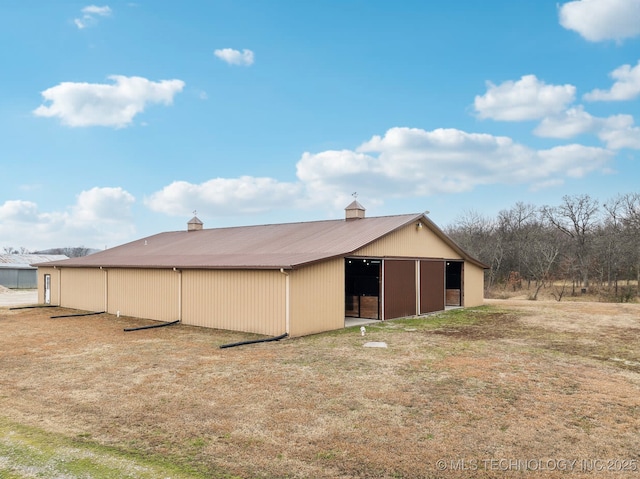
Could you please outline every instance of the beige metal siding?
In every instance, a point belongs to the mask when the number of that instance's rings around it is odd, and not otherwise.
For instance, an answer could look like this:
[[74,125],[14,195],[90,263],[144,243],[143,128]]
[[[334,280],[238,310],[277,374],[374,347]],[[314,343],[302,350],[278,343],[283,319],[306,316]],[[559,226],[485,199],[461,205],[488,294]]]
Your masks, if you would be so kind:
[[172,270],[144,269],[109,269],[107,290],[108,302],[108,313],[116,314],[119,310],[121,315],[164,321],[171,321],[179,319],[179,273]]
[[278,271],[254,270],[183,270],[182,275],[182,320],[184,324],[223,329],[257,333],[272,336],[276,336],[285,333],[286,306],[285,301],[286,276]]
[[484,270],[475,265],[466,262],[464,266],[463,275],[463,286],[464,290],[463,299],[464,303],[463,306],[468,307],[478,306],[484,304]]
[[422,228],[418,228],[415,222],[384,237],[367,246],[356,251],[354,255],[359,256],[382,257],[410,257],[433,258],[461,259],[461,256],[439,238],[424,224]]
[[59,305],[60,289],[59,280],[60,270],[52,267],[38,267],[37,291],[39,304],[44,304],[45,300],[44,285],[45,287],[44,275],[49,274],[51,278],[51,282],[50,284],[51,288],[50,305]]
[[343,328],[345,317],[345,293],[344,258],[331,260],[288,272],[290,276],[290,336],[299,336]]
[[[104,276],[104,271],[93,268],[58,268],[59,274],[53,273],[51,277],[52,285],[59,281],[60,295],[60,306],[89,311],[105,311],[104,288],[105,283]],[[55,304],[57,296],[52,289],[51,304]]]

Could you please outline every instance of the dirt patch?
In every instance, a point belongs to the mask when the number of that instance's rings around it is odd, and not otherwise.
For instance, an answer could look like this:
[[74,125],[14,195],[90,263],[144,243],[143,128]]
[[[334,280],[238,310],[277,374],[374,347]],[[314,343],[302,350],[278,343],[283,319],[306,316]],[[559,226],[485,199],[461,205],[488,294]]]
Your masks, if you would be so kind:
[[[359,329],[220,350],[219,345],[254,338],[250,335],[180,325],[126,333],[123,328],[152,322],[109,315],[51,319],[67,309],[0,311],[0,414],[9,420],[120,449],[160,455],[208,471],[222,471],[242,477],[395,478],[612,477],[631,477],[621,472],[586,469],[592,460],[639,461],[637,434],[640,427],[640,370],[631,364],[639,359],[640,305],[612,305],[608,310],[581,305],[491,300],[490,305],[470,312],[471,321],[461,324],[439,316],[418,321],[377,323],[362,337]],[[386,342],[389,348],[364,348],[364,342]],[[575,460],[571,471],[558,469],[561,460]]]
[[510,312],[500,311],[496,311],[484,314],[476,323],[468,325],[438,328],[431,331],[432,334],[449,336],[463,339],[476,340],[483,340],[504,338],[518,336],[522,328],[519,321],[521,316]]

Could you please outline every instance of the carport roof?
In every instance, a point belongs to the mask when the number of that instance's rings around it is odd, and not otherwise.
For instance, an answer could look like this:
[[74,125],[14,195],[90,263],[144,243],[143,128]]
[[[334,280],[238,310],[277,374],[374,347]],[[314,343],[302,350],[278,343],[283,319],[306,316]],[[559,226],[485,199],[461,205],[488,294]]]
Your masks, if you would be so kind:
[[32,263],[43,263],[68,259],[66,255],[29,254],[28,254],[0,254],[0,268],[15,269],[33,269]]
[[345,256],[412,222],[421,221],[465,258],[483,266],[465,253],[432,222],[423,213],[347,220],[335,220],[208,229],[194,231],[178,231],[161,233],[87,256],[60,261],[48,262],[39,266],[84,267],[217,269],[290,269],[335,257]]

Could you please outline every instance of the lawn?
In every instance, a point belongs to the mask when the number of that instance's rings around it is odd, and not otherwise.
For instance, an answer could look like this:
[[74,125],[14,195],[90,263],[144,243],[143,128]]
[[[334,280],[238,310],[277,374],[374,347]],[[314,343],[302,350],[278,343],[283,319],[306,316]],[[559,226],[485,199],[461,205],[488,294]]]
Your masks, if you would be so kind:
[[[153,322],[109,315],[50,319],[70,311],[59,308],[16,310],[0,309],[0,478],[367,478],[640,477],[640,304],[488,300],[486,306],[370,325],[363,338],[359,328],[220,350],[219,345],[255,338],[251,335],[179,325],[125,333],[123,328]],[[362,347],[368,341],[385,342],[388,348]]]

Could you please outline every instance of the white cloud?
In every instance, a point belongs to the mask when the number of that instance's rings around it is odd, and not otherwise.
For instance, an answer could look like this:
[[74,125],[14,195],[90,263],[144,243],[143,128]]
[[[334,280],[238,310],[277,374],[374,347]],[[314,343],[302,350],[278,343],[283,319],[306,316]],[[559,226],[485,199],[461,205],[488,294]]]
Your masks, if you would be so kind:
[[548,85],[537,79],[535,75],[524,75],[517,81],[506,81],[497,86],[489,82],[487,83],[488,89],[484,95],[475,97],[474,105],[479,118],[507,121],[516,121],[533,120],[560,113],[574,100],[576,88],[572,85]]
[[578,32],[582,37],[589,41],[595,42],[607,40],[615,40],[619,42],[626,38],[630,38],[640,34],[640,0],[577,0],[563,4],[559,10],[559,17],[560,23],[564,28]]
[[[567,139],[583,134],[594,134],[610,149],[632,148],[638,150],[640,143],[640,128],[634,126],[633,116],[625,115],[616,115],[606,118],[595,117],[585,111],[583,105],[566,108],[574,100],[576,89],[573,85],[547,85],[532,75],[528,75],[515,82],[507,81],[498,86],[490,83],[486,95],[476,96],[474,105],[479,117],[507,121],[516,121],[542,119],[534,131],[537,136],[550,138]],[[624,65],[611,73],[611,77],[617,80],[609,91],[595,90],[584,97],[590,100],[629,100],[640,94],[640,60],[637,66]]]
[[136,201],[131,194],[119,187],[95,187],[90,190],[81,192],[78,196],[76,205],[73,208],[73,217],[75,222],[82,223],[98,221],[103,222],[117,222],[131,218],[130,206]]
[[544,118],[538,126],[534,129],[534,134],[543,137],[567,139],[572,138],[578,135],[588,133],[595,133],[601,126],[601,120],[584,111],[582,105],[569,109],[555,116]]
[[470,191],[481,185],[522,184],[534,189],[560,184],[568,177],[580,177],[597,170],[604,171],[614,152],[605,149],[574,144],[543,150],[534,150],[505,137],[466,132],[454,129],[438,129],[430,131],[413,128],[391,128],[382,136],[375,136],[354,149],[330,150],[313,153],[305,152],[296,165],[298,182],[293,183],[281,182],[275,179],[244,176],[239,178],[217,178],[198,184],[181,181],[174,182],[145,199],[145,204],[152,210],[171,215],[186,215],[195,209],[211,216],[258,213],[280,208],[303,207],[317,207],[342,208],[350,200],[349,193],[356,191],[370,202],[393,198],[429,196]]
[[129,77],[118,75],[113,75],[109,77],[115,84],[102,84],[63,82],[46,90],[41,93],[45,101],[51,102],[50,106],[42,105],[33,111],[36,116],[49,117],[59,117],[64,124],[72,127],[89,126],[101,126],[124,127],[131,123],[135,115],[144,111],[145,107],[149,104],[159,103],[167,105],[172,104],[174,95],[181,91],[186,83],[177,79],[154,82],[142,77]]
[[251,66],[254,62],[254,54],[252,50],[245,49],[241,52],[237,50],[230,48],[223,49],[218,49],[214,51],[214,55],[229,64],[234,65]]
[[37,204],[29,201],[17,200],[8,200],[2,205],[0,205],[0,219],[3,223],[7,223],[17,221],[28,223],[37,221],[38,217],[37,212]]
[[82,9],[83,16],[79,18],[74,19],[74,23],[79,29],[83,29],[96,24],[97,22],[97,17],[107,17],[111,16],[112,12],[111,8],[108,6],[99,6],[91,5],[83,8]]
[[573,178],[580,178],[595,170],[603,169],[608,162],[613,156],[613,152],[595,147],[586,147],[582,145],[574,144],[555,147],[548,150],[541,150],[536,153],[536,157],[542,160],[537,166],[531,165],[530,166],[538,169],[535,176],[539,177],[544,181],[551,179],[557,176],[567,176]]
[[584,95],[584,99],[590,101],[630,100],[640,95],[640,59],[634,68],[627,64],[616,69],[610,73],[610,77],[616,80],[609,91],[605,90],[596,89]]
[[236,213],[256,213],[282,207],[290,207],[292,202],[301,196],[301,184],[281,182],[271,178],[259,178],[247,176],[243,176],[239,178],[215,178],[200,184],[195,184],[184,181],[176,181],[145,199],[145,204],[154,211],[161,212],[171,215],[184,215],[195,209],[199,211],[213,215],[220,215]]
[[629,115],[615,115],[605,118],[595,117],[584,111],[582,105],[568,110],[559,115],[543,119],[533,132],[537,135],[543,137],[566,139],[582,134],[595,134],[609,149],[616,150],[624,148],[640,149],[640,128],[635,126],[633,117]]
[[[136,200],[133,196],[121,188],[113,188],[105,187],[81,192],[78,196],[76,204],[64,211],[52,212],[41,212],[36,203],[20,200],[10,200],[0,205],[0,238],[7,243],[2,246],[24,247],[28,249],[73,246],[101,247],[107,244],[117,244],[130,238],[135,232],[130,208]],[[78,244],[78,238],[82,238],[82,244]]]
[[564,177],[580,168],[585,172],[601,168],[612,156],[612,152],[599,148],[590,148],[578,145],[536,151],[514,142],[510,138],[466,132],[454,129],[438,129],[430,131],[406,128],[391,128],[383,137],[375,136],[354,151],[346,150],[314,154],[306,153],[297,165],[299,178],[306,186],[310,195],[318,195],[326,198],[337,192],[357,189],[359,193],[376,197],[427,196],[440,193],[452,193],[469,191],[479,185],[500,184],[530,184]]
[[85,16],[83,17],[74,19],[74,22],[78,29],[82,29],[86,28],[90,25],[92,24],[94,19],[90,16]]
[[[572,144],[544,150],[534,150],[505,137],[447,129],[426,130],[414,128],[391,128],[384,135],[374,136],[354,149],[330,150],[303,154],[297,164],[297,181],[285,182],[266,177],[215,178],[198,184],[178,180],[145,198],[144,203],[151,210],[169,215],[187,216],[195,209],[208,216],[263,213],[272,210],[310,207],[334,209],[343,208],[350,200],[349,193],[356,190],[370,205],[394,198],[422,197],[469,191],[483,185],[522,185],[534,190],[560,185],[567,178],[579,178],[595,171],[605,171],[615,152],[606,149]],[[53,247],[75,245],[81,237],[83,246],[93,247],[127,241],[135,234],[131,210],[136,199],[124,189],[116,187],[96,187],[80,193],[74,205],[61,212],[42,213],[34,202],[15,200],[0,204],[0,237],[10,246],[31,248],[31,244],[23,244],[25,238]],[[622,115],[605,119],[611,133],[608,142],[630,143],[634,129],[632,117]]]
[[598,133],[598,137],[605,142],[608,148],[615,149],[629,148],[630,149],[640,149],[640,127],[634,126],[634,118],[630,115],[617,115],[608,118],[603,121],[602,127]]
[[91,6],[84,7],[81,11],[86,14],[93,14],[101,16],[110,16],[112,12],[109,6],[103,6],[101,7],[93,5],[89,5]]

